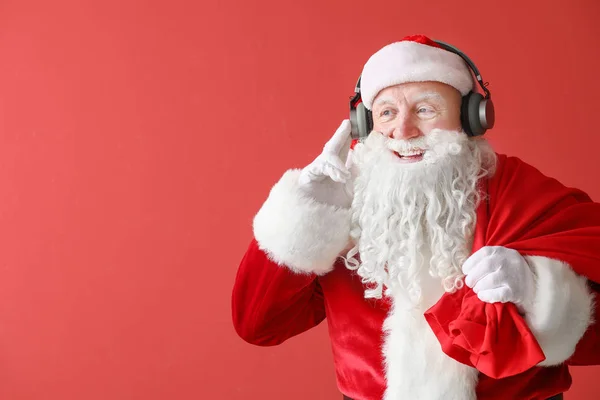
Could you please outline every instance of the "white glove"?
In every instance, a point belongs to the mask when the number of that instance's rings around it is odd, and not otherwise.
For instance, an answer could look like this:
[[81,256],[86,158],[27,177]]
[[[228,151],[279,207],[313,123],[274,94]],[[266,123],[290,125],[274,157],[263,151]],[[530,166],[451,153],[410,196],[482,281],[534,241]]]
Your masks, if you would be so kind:
[[353,188],[350,180],[351,176],[350,171],[351,157],[348,155],[352,139],[351,136],[351,126],[349,120],[344,120],[331,138],[324,146],[322,153],[310,164],[302,170],[298,182],[302,191],[319,202],[340,207],[347,208],[351,205],[353,194]]
[[536,288],[534,274],[524,258],[515,250],[499,246],[487,246],[482,248],[469,257],[462,267],[463,272],[466,276],[465,284],[475,292],[480,300],[488,303],[503,302],[513,302],[523,314],[532,309]]

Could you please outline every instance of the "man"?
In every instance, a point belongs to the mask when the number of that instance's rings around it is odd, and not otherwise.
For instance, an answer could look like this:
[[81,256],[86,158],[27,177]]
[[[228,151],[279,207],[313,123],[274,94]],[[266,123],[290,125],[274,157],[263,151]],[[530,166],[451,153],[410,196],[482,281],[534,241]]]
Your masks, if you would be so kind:
[[[370,57],[362,73],[362,101],[373,114],[373,132],[349,154],[351,125],[345,120],[317,158],[303,170],[289,170],[273,188],[254,220],[254,238],[239,268],[232,299],[234,325],[241,338],[258,345],[275,345],[316,325],[327,317],[339,387],[345,398],[359,400],[436,399],[549,399],[567,390],[571,383],[567,365],[596,364],[599,357],[594,350],[599,330],[594,322],[594,281],[599,281],[600,207],[580,191],[568,189],[519,160],[495,154],[485,140],[466,136],[461,126],[461,100],[474,86],[469,68],[458,55],[440,47],[426,37],[416,35],[385,47]],[[539,356],[511,352],[522,348]]]

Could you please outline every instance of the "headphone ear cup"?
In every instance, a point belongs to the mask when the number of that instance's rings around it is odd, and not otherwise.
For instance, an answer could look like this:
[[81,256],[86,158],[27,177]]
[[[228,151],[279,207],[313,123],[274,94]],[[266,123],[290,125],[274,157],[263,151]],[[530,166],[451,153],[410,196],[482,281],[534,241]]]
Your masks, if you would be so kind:
[[[373,124],[372,119],[372,115],[371,111],[366,108],[362,102],[357,105],[355,110],[351,114],[351,120],[352,132],[353,138],[357,139],[361,139],[366,138],[371,131]],[[356,130],[354,129],[356,126]]]
[[367,136],[373,129],[373,124],[374,126],[373,120],[372,111],[365,108],[367,115],[366,114],[367,126]]
[[480,112],[481,103],[484,99],[483,95],[475,92],[471,92],[462,98],[461,111],[461,121],[463,129],[470,137],[483,135],[487,129],[483,127]]
[[352,139],[359,139],[360,137],[358,123],[357,109],[355,108],[351,105],[350,108],[350,113],[349,118],[351,126],[351,135]]

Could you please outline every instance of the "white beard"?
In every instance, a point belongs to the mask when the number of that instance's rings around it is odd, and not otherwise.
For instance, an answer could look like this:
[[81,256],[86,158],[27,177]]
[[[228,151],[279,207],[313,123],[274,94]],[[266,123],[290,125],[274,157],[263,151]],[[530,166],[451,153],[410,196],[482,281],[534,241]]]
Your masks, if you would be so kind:
[[[428,291],[439,292],[441,286],[447,293],[459,289],[463,285],[461,266],[470,254],[476,219],[476,210],[480,197],[477,184],[480,178],[493,172],[496,157],[487,142],[481,139],[469,139],[463,132],[433,130],[428,134],[415,140],[403,141],[383,137],[379,132],[372,132],[364,143],[358,144],[353,151],[354,199],[351,207],[352,215],[351,236],[354,246],[347,254],[345,261],[348,268],[357,272],[367,286],[365,297],[381,298],[385,285],[387,295],[406,296],[409,303],[417,305],[423,301],[423,293]],[[395,153],[416,148],[426,149],[422,162],[402,163]],[[426,289],[433,284],[438,288]],[[425,299],[428,304],[432,299]]]

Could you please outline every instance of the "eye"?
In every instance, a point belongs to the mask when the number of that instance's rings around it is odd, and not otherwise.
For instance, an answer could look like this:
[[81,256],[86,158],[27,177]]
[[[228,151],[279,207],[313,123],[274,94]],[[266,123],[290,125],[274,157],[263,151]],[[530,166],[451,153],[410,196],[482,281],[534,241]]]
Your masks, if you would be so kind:
[[421,113],[419,114],[426,113],[434,111],[430,108],[426,107],[421,107],[417,109],[417,113]]

